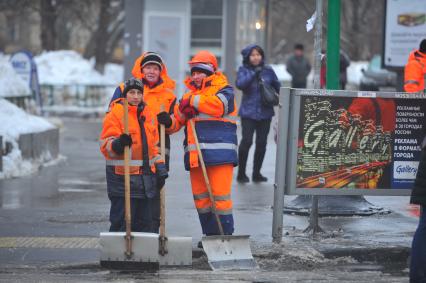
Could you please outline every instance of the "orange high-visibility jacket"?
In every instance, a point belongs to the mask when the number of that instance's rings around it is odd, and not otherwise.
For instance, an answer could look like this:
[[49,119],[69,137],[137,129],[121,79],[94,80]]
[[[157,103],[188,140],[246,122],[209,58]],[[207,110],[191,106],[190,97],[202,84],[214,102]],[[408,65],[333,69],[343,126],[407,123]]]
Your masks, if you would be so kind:
[[[152,172],[156,172],[155,164],[165,162],[161,159],[160,152],[158,145],[159,141],[158,124],[155,116],[150,111],[148,106],[145,106],[138,117],[138,106],[129,105],[128,109],[129,113],[129,132],[133,142],[130,153],[130,175],[142,174],[143,162],[143,142],[147,142],[149,162],[150,168]],[[124,133],[124,112],[123,99],[118,99],[111,104],[110,111],[104,118],[102,132],[100,137],[101,141],[101,151],[105,158],[107,166],[114,166],[114,170],[115,174],[124,175],[124,155],[119,155],[112,150],[112,142],[122,134]],[[145,130],[147,141],[142,140],[142,127]],[[139,124],[143,122],[143,127]]]
[[[212,165],[233,164],[235,167],[238,163],[237,152],[236,118],[237,110],[233,89],[229,84],[225,76],[220,72],[215,72],[214,74],[204,79],[201,87],[197,88],[192,82],[190,78],[186,79],[185,84],[190,91],[184,95],[182,99],[190,99],[190,105],[200,113],[193,118],[197,132],[204,160],[207,166]],[[198,157],[193,134],[189,121],[179,110],[179,106],[176,104],[172,118],[172,125],[168,130],[172,133],[180,130],[184,125],[186,126],[184,143],[185,149],[185,156],[184,158],[186,170],[199,166],[198,161]]]
[[409,58],[404,70],[405,74],[404,85],[404,90],[407,92],[419,92],[425,90],[426,68],[426,54],[416,50],[410,53]]

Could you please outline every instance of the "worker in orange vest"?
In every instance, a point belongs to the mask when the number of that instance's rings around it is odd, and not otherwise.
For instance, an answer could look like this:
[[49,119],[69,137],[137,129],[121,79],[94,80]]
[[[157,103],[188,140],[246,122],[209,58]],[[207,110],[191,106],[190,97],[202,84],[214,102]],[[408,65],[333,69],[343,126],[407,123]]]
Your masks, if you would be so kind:
[[[123,153],[126,146],[131,146],[130,155],[131,213],[132,231],[143,232],[153,232],[152,201],[160,189],[164,186],[165,180],[168,176],[168,172],[165,163],[161,158],[159,150],[159,136],[156,116],[151,112],[143,101],[143,85],[140,80],[132,78],[124,83],[123,95],[111,103],[110,110],[104,118],[101,136],[101,151],[106,160],[106,175],[108,196],[111,202],[110,217],[110,231],[125,231],[124,210],[124,166]],[[123,103],[125,97],[128,101],[129,125],[129,134],[124,133],[124,108]]]
[[[174,93],[175,83],[168,75],[166,66],[160,55],[154,52],[144,52],[140,57],[136,59],[132,71],[133,77],[142,80],[144,87],[143,101],[148,105],[150,110],[155,116],[162,111],[166,111],[170,114],[173,113],[176,97]],[[158,233],[160,222],[160,199],[158,193],[153,200],[152,206],[153,224],[154,226],[152,232]],[[169,169],[170,149],[170,139],[168,131],[166,131],[165,142],[166,150],[165,154],[166,158],[166,165]],[[124,86],[122,82],[116,89],[111,101],[113,101],[121,96],[123,91]],[[165,110],[161,110],[163,106]]]
[[185,138],[184,142],[185,154],[184,159],[185,169],[190,171],[190,176],[194,201],[199,217],[203,234],[208,235],[216,235],[220,234],[217,222],[212,212],[212,206],[199,161],[195,143],[194,132],[190,124],[190,119],[194,122],[216,205],[216,209],[225,233],[231,235],[234,231],[234,223],[232,209],[231,191],[233,175],[233,168],[238,162],[237,151],[236,118],[237,110],[233,89],[229,84],[224,74],[218,71],[218,65],[216,57],[208,51],[200,51],[189,62],[192,74],[184,81],[189,90],[175,107],[173,117],[167,112],[163,112],[157,115],[158,122],[165,125],[169,132],[177,132],[185,125]]
[[418,50],[415,50],[410,53],[409,58],[404,71],[405,75],[404,82],[404,90],[407,92],[419,92],[425,90],[426,68],[426,39],[423,39],[421,42]]

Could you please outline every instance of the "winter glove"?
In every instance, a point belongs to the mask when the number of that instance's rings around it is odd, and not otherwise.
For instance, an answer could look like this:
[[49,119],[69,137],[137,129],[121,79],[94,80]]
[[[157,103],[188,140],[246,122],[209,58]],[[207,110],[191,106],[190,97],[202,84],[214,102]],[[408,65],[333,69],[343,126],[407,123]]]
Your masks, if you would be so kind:
[[141,80],[133,78],[129,79],[124,82],[123,97],[126,97],[129,90],[130,91],[132,89],[136,89],[141,91],[143,94],[143,84]]
[[261,66],[257,66],[254,68],[255,74],[257,77],[261,77],[260,76],[263,69],[263,67]]
[[164,111],[157,114],[157,117],[158,123],[163,125],[167,128],[169,128],[172,124],[172,120],[170,114]]
[[130,135],[126,134],[122,134],[112,142],[112,150],[118,154],[123,154],[125,146],[131,146],[132,144],[132,139]]
[[184,114],[187,119],[190,119],[196,116],[199,112],[194,108],[190,106],[183,109],[182,114]]
[[191,97],[188,98],[190,99],[185,99],[180,102],[179,107],[179,111],[183,114],[184,114],[187,119],[191,119],[192,118],[196,115],[198,114],[198,112],[195,108],[190,105],[190,101]]
[[180,101],[179,106],[179,111],[182,112],[183,112],[184,109],[188,107],[191,107],[190,103],[190,99],[184,99]]
[[160,189],[164,187],[166,178],[168,177],[168,172],[165,163],[158,163],[154,166],[156,166],[156,172],[157,184],[157,188]]

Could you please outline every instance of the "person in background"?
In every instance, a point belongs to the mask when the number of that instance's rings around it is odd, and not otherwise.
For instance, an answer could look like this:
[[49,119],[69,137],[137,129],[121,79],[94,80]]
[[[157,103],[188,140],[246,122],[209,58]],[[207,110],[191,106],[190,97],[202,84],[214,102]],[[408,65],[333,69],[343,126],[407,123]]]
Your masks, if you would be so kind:
[[[347,75],[347,69],[350,65],[350,59],[348,55],[345,52],[341,51],[340,53],[339,74],[339,81],[340,87],[343,91],[346,87],[347,81],[348,80]],[[326,58],[325,51],[322,51],[322,54],[324,54],[321,59],[320,80],[320,88],[326,88],[326,74],[327,70],[326,65]]]
[[[140,57],[136,59],[132,71],[133,77],[142,80],[144,87],[144,93],[143,98],[144,102],[155,116],[162,111],[166,111],[172,114],[176,101],[176,97],[174,93],[175,83],[168,75],[166,66],[160,55],[154,52],[144,52]],[[160,195],[158,192],[152,201],[151,205],[153,221],[153,228],[151,232],[158,233],[159,231],[160,219]],[[170,150],[170,139],[169,134],[166,130],[165,140],[166,152],[165,154],[166,158],[165,162],[168,169],[169,169]],[[111,100],[111,102],[121,97],[124,87],[122,82],[116,89]]]
[[307,78],[311,70],[311,66],[308,60],[304,56],[304,46],[301,44],[296,44],[294,47],[294,52],[292,56],[287,60],[286,67],[288,73],[292,76],[291,87],[294,88],[306,88],[307,84]]
[[[411,195],[410,203],[420,205],[420,214],[419,223],[413,238],[411,253],[410,271],[409,275],[411,283],[418,282],[426,282],[426,211],[425,213],[426,205],[426,136],[422,143],[422,149],[421,156],[413,189]],[[420,44],[419,49],[410,53],[407,65],[405,67],[405,79],[404,88],[406,92],[419,92],[425,90],[426,62],[426,39],[423,39]]]
[[237,75],[236,85],[243,93],[239,114],[241,118],[242,132],[242,139],[240,143],[238,152],[239,156],[239,165],[237,181],[241,183],[246,183],[250,181],[246,173],[246,167],[249,151],[253,141],[253,136],[256,131],[256,146],[254,156],[254,163],[252,177],[252,182],[266,182],[267,178],[263,176],[260,172],[266,151],[267,139],[270,128],[271,121],[274,114],[273,106],[266,106],[262,104],[259,87],[259,79],[262,78],[266,84],[271,85],[278,93],[280,88],[280,83],[273,69],[269,66],[265,65],[264,56],[264,52],[260,46],[253,44],[248,46],[241,51],[242,57],[242,64],[239,68]]
[[[110,213],[110,232],[125,231],[124,209],[124,150],[126,146],[130,147],[130,186],[131,208],[131,230],[135,232],[152,232],[153,222],[151,208],[151,201],[160,188],[164,187],[165,180],[168,176],[168,172],[164,162],[161,158],[158,146],[159,140],[157,121],[155,115],[151,112],[143,101],[143,85],[140,80],[132,78],[126,81],[121,96],[111,103],[110,110],[104,118],[102,132],[100,138],[101,145],[100,149],[106,160],[106,175],[108,196],[111,202]],[[124,133],[124,98],[128,101],[128,108],[129,134]]]
[[420,214],[419,223],[413,238],[411,253],[410,271],[409,275],[411,283],[418,282],[426,282],[426,211],[425,213],[426,205],[426,143],[424,139],[422,146],[422,151],[414,186],[411,196],[410,203],[420,205]]
[[405,67],[404,74],[405,78],[404,79],[404,90],[407,92],[419,92],[425,90],[426,68],[426,39],[423,39],[421,42],[418,50],[415,50],[410,53],[408,61]]

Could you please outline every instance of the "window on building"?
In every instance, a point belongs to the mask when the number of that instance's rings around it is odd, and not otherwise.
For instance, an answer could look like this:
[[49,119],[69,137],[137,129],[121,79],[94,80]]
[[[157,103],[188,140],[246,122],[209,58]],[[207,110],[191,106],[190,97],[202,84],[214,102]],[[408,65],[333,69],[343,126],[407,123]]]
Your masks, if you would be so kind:
[[192,0],[191,5],[191,57],[200,50],[206,49],[215,54],[220,65],[222,54],[222,36],[223,14],[223,0]]

